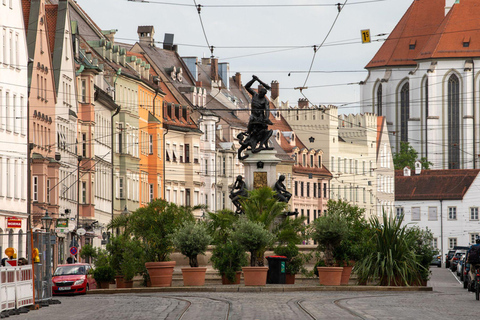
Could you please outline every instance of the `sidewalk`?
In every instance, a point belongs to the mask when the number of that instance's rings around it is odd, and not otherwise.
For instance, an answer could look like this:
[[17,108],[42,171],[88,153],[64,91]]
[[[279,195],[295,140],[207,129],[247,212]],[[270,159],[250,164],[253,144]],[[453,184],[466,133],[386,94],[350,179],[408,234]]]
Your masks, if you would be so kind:
[[360,286],[356,285],[336,286],[322,286],[318,284],[302,284],[287,285],[281,284],[268,284],[265,286],[246,286],[242,284],[238,285],[219,285],[206,284],[205,286],[191,287],[180,286],[168,287],[140,287],[124,289],[118,289],[114,288],[108,289],[99,289],[87,291],[87,294],[120,294],[130,293],[134,294],[141,293],[150,293],[159,292],[163,293],[180,292],[295,292],[332,291],[342,291],[346,292],[359,291],[386,292],[384,291],[397,292],[403,291],[418,292],[432,291],[432,287],[424,287],[410,286],[408,287],[394,286],[383,287],[379,286]]

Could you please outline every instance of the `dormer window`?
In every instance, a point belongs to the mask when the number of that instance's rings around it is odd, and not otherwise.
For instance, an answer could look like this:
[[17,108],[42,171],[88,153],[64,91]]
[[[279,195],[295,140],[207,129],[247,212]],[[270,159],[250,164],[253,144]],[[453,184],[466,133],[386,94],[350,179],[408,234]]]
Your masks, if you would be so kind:
[[416,40],[411,40],[409,44],[409,50],[415,50],[416,46]]
[[463,42],[463,47],[469,47],[470,43],[470,37],[464,37]]
[[306,156],[307,155],[303,154],[303,160],[302,165],[306,167],[307,165],[306,160]]

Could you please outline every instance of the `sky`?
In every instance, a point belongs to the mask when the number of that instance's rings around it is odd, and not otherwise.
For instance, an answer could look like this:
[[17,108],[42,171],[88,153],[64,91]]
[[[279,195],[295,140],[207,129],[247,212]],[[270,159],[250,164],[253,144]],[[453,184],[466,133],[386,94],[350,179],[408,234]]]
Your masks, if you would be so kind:
[[[231,76],[240,71],[243,84],[250,80],[252,75],[256,75],[267,84],[276,79],[280,85],[280,100],[295,106],[299,98],[307,98],[314,105],[338,105],[340,113],[359,113],[360,87],[358,83],[366,78],[368,73],[364,68],[372,58],[411,4],[412,0],[340,0],[345,6],[339,11],[336,4],[338,0],[153,0],[149,2],[121,0],[76,0],[101,29],[116,29],[115,41],[134,44],[138,40],[137,27],[141,25],[153,25],[155,29],[155,40],[162,43],[165,33],[174,34],[174,44],[178,44],[178,53],[182,56],[211,57],[210,46],[214,47],[214,55],[220,62],[229,62]],[[372,43],[361,44],[361,30],[370,29]],[[199,15],[196,5],[202,6]],[[300,92],[299,87],[309,87]],[[318,48],[315,54],[314,45]]]

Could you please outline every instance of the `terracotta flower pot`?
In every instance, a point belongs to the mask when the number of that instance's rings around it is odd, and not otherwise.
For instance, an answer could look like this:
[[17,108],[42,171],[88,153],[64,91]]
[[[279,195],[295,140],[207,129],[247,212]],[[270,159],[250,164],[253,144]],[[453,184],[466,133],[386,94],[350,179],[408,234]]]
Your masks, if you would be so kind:
[[205,283],[205,276],[207,268],[205,267],[192,267],[188,268],[183,268],[181,269],[182,271],[184,286],[203,286]]
[[340,285],[343,268],[344,267],[317,267],[318,272],[319,276],[319,281],[321,285],[330,286],[336,286]]
[[172,279],[174,267],[177,263],[174,261],[165,261],[163,262],[149,262],[145,263],[145,267],[147,268],[150,278],[153,287],[170,287],[172,284]]
[[352,272],[353,266],[346,266],[344,267],[343,268],[342,274],[341,276],[341,280],[340,284],[343,285],[348,285],[350,277]]
[[124,280],[124,288],[133,288],[133,280]]
[[285,282],[285,284],[295,284],[295,274],[290,273],[286,273]]
[[98,286],[96,287],[99,289],[109,289],[110,283],[110,281],[101,281],[99,282],[97,281]]
[[244,275],[244,282],[245,286],[265,286],[266,284],[267,279],[268,267],[242,267],[242,268]]
[[223,273],[222,276],[222,285],[240,284],[241,278],[241,271],[237,271],[236,274],[235,281],[233,282],[229,281],[229,280]]

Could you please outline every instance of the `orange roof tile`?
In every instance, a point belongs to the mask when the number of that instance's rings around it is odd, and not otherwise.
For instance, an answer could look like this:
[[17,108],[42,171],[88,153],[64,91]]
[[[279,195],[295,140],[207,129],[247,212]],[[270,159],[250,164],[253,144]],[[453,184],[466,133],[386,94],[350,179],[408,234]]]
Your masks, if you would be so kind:
[[57,22],[58,5],[52,5],[50,4],[45,6],[46,16],[47,28],[49,45],[51,54],[53,55],[55,43],[56,26]]
[[480,170],[476,169],[450,169],[448,170],[422,170],[421,175],[403,176],[403,170],[396,170],[395,175],[395,200],[461,200],[464,196],[477,176]]
[[[453,6],[441,24],[436,31],[431,37],[418,56],[417,59],[444,58],[480,57],[480,18],[480,2],[477,0],[462,0]],[[464,47],[464,42],[469,42],[468,47]]]
[[22,0],[22,5],[24,20],[25,29],[27,32],[28,35],[28,27],[29,19],[31,4],[30,0]]
[[373,58],[368,64],[366,68],[382,67],[387,66],[397,66],[416,65],[415,59],[422,50],[432,34],[434,34],[444,18],[444,12],[445,1],[441,0],[415,0],[391,33],[388,38]]

